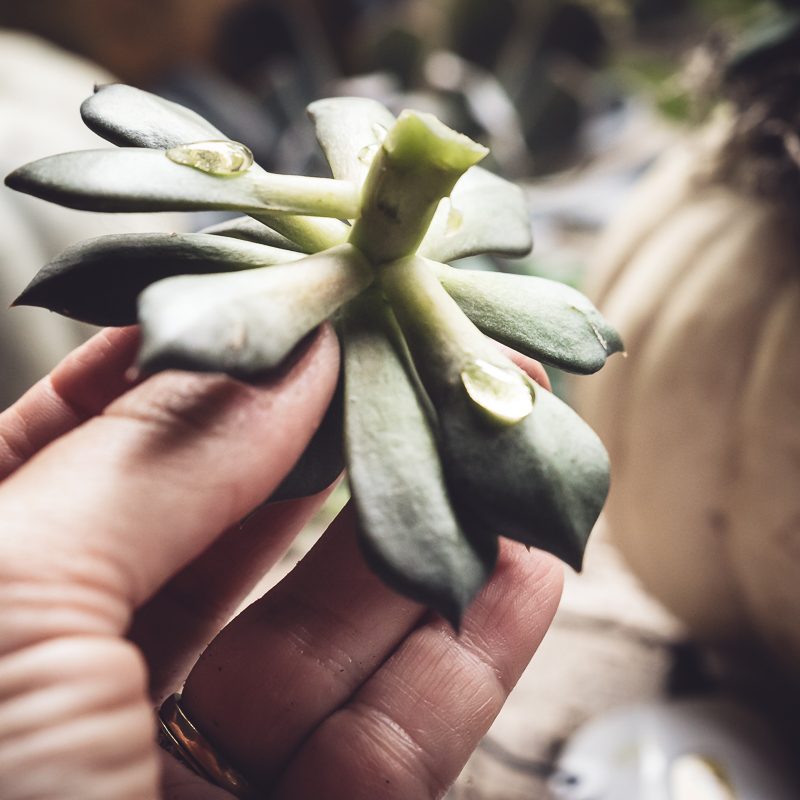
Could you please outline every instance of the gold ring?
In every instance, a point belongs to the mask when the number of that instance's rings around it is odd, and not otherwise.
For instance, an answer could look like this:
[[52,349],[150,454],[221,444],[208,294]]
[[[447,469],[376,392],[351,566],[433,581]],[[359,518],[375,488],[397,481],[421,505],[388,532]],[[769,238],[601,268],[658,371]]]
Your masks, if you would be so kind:
[[158,712],[160,724],[159,744],[166,750],[202,778],[226,790],[241,800],[256,800],[264,795],[256,792],[255,788],[234,768],[221,756],[191,721],[180,706],[181,694],[174,694],[164,702]]

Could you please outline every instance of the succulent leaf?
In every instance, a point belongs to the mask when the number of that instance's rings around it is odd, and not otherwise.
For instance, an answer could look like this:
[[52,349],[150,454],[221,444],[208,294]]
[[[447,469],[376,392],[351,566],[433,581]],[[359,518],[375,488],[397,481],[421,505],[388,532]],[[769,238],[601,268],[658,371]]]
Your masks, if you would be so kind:
[[609,355],[623,350],[623,343],[618,333],[583,294],[570,287],[555,281],[535,277],[457,269],[441,264],[432,263],[431,267],[445,288],[475,325],[491,337],[525,354],[562,369],[583,374],[593,373],[601,368]]
[[95,88],[95,93],[84,101],[80,110],[84,123],[94,132],[115,145],[165,149],[186,143],[212,139],[224,140],[228,138],[204,118],[187,108],[145,91],[122,84],[109,84]]
[[240,216],[202,229],[200,233],[232,238],[279,248],[301,252],[299,245],[266,224],[248,216]]
[[290,472],[270,497],[268,502],[276,502],[310,496],[318,493],[329,487],[342,473],[345,468],[343,441],[343,383],[341,376],[338,385],[323,420],[298,461]]
[[151,285],[140,295],[139,316],[142,327],[142,343],[139,356],[140,367],[148,373],[171,368],[205,371],[219,371],[243,378],[253,377],[279,365],[303,337],[328,318],[344,303],[364,289],[373,279],[372,268],[359,252],[349,244],[289,264],[215,275],[172,277]]
[[308,106],[308,113],[315,127],[317,139],[326,156],[334,177],[350,181],[360,186],[364,182],[372,159],[395,120],[394,116],[383,104],[367,98],[349,97],[321,99]]
[[252,213],[272,211],[348,218],[358,216],[358,192],[352,184],[328,179],[299,177],[266,173],[262,170],[250,170],[235,177],[222,178],[173,162],[161,150],[120,148],[116,149],[72,152],[44,158],[19,168],[7,177],[6,182],[11,188],[69,207],[85,210],[115,212],[198,210],[235,210]]
[[[579,569],[586,541],[608,492],[608,458],[597,436],[571,409],[546,390],[529,385],[533,402],[522,408],[513,377],[521,372],[469,322],[435,277],[428,260],[411,258],[383,267],[380,281],[395,312],[417,370],[437,412],[441,457],[453,501],[463,516],[485,527],[487,534],[507,536],[550,552]],[[503,372],[506,380],[487,384],[481,394],[475,394],[464,378],[471,366],[489,365],[488,376]]]
[[587,540],[606,499],[609,486],[608,457],[598,437],[574,411],[544,388],[538,388],[532,413],[514,426],[488,426],[462,394],[454,393],[440,414],[441,450],[445,471],[454,501],[461,510],[496,535],[509,537],[552,553],[576,569],[580,569]]
[[496,539],[469,535],[459,520],[448,496],[434,432],[396,347],[378,298],[372,298],[373,306],[369,310],[361,299],[356,313],[346,314],[342,327],[345,363],[345,444],[349,476],[361,530],[361,541],[366,557],[379,576],[402,593],[437,610],[457,627],[464,609],[491,573],[496,557]]
[[419,249],[419,254],[437,261],[447,262],[472,255],[490,252],[509,257],[518,257],[526,254],[533,248],[529,213],[523,192],[519,187],[480,167],[472,167],[458,181],[449,197],[440,203],[430,227]]
[[[211,139],[228,139],[225,135],[201,117],[190,110],[142,90],[120,84],[112,84],[98,88],[95,94],[84,102],[81,112],[86,124],[99,135],[120,146],[156,148],[164,150],[184,144]],[[255,215],[265,223],[299,245],[304,252],[315,252],[344,242],[347,236],[347,227],[337,220],[323,217],[297,217],[280,212],[263,211]],[[251,175],[258,177],[268,174],[256,163],[250,170]]]
[[140,293],[149,285],[168,277],[187,274],[205,274],[257,268],[302,259],[302,254],[253,243],[202,234],[172,234],[153,233],[110,235],[88,240],[69,248],[40,270],[13,305],[39,306],[78,320],[98,325],[131,325],[137,322],[137,300]]

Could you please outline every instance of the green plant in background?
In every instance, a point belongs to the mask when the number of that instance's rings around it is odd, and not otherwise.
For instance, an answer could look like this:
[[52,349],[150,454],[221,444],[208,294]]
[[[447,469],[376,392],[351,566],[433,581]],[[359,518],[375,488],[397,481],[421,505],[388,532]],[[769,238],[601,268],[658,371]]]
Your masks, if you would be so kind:
[[441,612],[454,624],[494,567],[499,534],[550,551],[577,568],[608,489],[608,459],[597,437],[565,404],[535,384],[488,337],[562,369],[591,373],[622,347],[618,336],[581,293],[542,278],[454,269],[443,262],[486,251],[519,257],[532,247],[524,195],[511,184],[476,166],[487,150],[425,113],[403,112],[396,120],[381,104],[360,98],[319,100],[308,108],[334,179],[269,174],[253,162],[249,149],[228,139],[195,113],[132,87],[113,85],[100,88],[81,108],[86,125],[121,148],[56,155],[24,166],[7,177],[8,186],[71,207],[98,211],[229,210],[247,214],[196,234],[107,235],[72,247],[39,272],[16,303],[41,306],[87,322],[108,325],[141,323],[142,341],[137,363],[144,374],[170,368],[222,372],[247,381],[279,366],[322,321],[333,319],[343,348],[343,378],[328,415],[300,461],[272,499],[311,494],[330,484],[346,464],[367,560],[390,585]]

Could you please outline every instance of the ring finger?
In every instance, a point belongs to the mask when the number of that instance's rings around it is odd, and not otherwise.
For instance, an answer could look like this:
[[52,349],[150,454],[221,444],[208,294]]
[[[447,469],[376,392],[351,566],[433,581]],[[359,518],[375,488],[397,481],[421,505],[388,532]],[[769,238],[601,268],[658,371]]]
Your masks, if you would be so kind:
[[187,679],[182,704],[192,721],[256,783],[269,787],[290,756],[320,720],[340,706],[389,656],[422,617],[425,609],[385,587],[366,565],[357,546],[353,509],[346,508],[311,552],[285,580],[226,627],[205,652]]

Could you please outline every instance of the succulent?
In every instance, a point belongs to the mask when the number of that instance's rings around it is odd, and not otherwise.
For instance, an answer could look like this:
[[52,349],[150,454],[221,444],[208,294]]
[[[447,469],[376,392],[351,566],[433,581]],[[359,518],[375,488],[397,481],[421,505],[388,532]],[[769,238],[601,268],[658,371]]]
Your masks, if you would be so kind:
[[55,155],[24,166],[6,178],[10,187],[74,208],[97,211],[228,210],[246,214],[195,234],[106,235],[72,247],[44,267],[17,300],[98,325],[142,324],[138,367],[146,374],[170,368],[222,372],[247,381],[277,367],[324,321],[333,320],[343,349],[342,380],[321,427],[272,500],[311,494],[329,485],[346,465],[366,559],[387,584],[440,612],[457,628],[463,611],[493,570],[500,534],[546,550],[577,568],[608,489],[608,456],[595,434],[568,406],[531,380],[491,339],[562,369],[590,374],[623,346],[617,334],[580,292],[541,278],[458,269],[442,263],[486,251],[519,257],[531,249],[531,236],[524,196],[517,187],[475,165],[488,151],[429,115],[405,110],[397,119],[380,103],[354,97],[314,102],[308,110],[334,177],[330,179],[272,174],[253,163],[251,152],[187,109],[125,85],[100,86],[80,109],[87,126],[120,148]]

